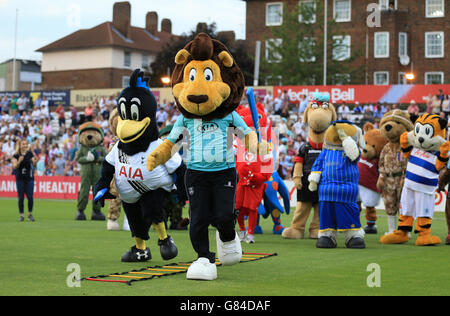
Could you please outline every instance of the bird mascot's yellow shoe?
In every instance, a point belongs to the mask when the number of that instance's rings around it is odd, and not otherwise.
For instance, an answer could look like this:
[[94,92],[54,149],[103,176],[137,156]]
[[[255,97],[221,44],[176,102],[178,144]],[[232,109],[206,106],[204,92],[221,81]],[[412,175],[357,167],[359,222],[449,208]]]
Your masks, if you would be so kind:
[[417,219],[416,227],[416,231],[420,234],[416,240],[416,246],[427,246],[436,245],[441,243],[441,239],[439,237],[431,235],[431,222],[432,222],[431,218],[426,218],[422,217]]
[[410,238],[409,239],[408,232],[412,232],[412,228],[413,222],[414,220],[412,216],[406,216],[400,215],[399,220],[399,225],[398,229],[391,233],[380,237],[380,243],[385,244],[400,244],[408,242]]

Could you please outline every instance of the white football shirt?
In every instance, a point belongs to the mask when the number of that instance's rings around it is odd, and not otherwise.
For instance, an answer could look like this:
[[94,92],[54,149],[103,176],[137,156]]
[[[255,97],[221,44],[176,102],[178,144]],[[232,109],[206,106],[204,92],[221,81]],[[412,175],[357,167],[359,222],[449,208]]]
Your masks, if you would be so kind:
[[141,152],[131,156],[127,155],[121,150],[118,147],[119,142],[115,144],[111,151],[106,157],[106,161],[115,167],[115,180],[120,199],[127,203],[136,203],[144,193],[161,188],[169,192],[176,188],[173,179],[172,175],[181,164],[182,160],[178,152],[168,161],[164,165],[160,165],[150,172],[147,168],[147,158],[163,141],[159,139],[150,144],[146,152]]

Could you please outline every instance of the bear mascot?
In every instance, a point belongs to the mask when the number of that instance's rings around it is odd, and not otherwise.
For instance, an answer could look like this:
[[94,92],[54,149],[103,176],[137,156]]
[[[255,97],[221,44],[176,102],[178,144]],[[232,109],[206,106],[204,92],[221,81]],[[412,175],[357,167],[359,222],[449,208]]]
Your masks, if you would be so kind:
[[380,154],[387,142],[387,140],[381,135],[381,131],[379,129],[375,129],[373,123],[367,123],[363,126],[365,146],[362,150],[362,155],[358,163],[359,173],[359,200],[360,210],[362,210],[361,204],[365,206],[367,224],[364,228],[365,234],[377,234],[376,219],[377,221],[376,207],[379,203],[381,198],[381,192],[378,190],[376,185],[379,177],[378,166],[379,158]]
[[319,219],[318,192],[311,192],[308,187],[309,183],[308,178],[310,174],[312,166],[322,150],[326,131],[332,121],[336,121],[336,112],[334,106],[329,101],[329,95],[315,94],[313,99],[308,105],[304,114],[304,121],[308,126],[308,141],[301,146],[295,160],[293,179],[297,192],[297,206],[290,226],[283,231],[282,237],[288,239],[300,239],[304,238],[306,223],[312,208],[314,208],[314,215],[309,227],[309,238],[314,239],[318,239],[319,227]]
[[[101,126],[92,122],[88,122],[81,125],[79,128],[78,136],[81,146],[77,154],[76,159],[80,166],[81,172],[81,186],[78,195],[76,220],[87,220],[84,212],[89,201],[90,190],[93,188],[100,177],[101,166],[107,154],[107,153],[103,145],[104,133]],[[92,208],[93,210],[91,218],[93,220],[105,220],[105,216],[101,212],[101,205],[93,200],[92,202]]]
[[[152,225],[158,233],[158,244],[162,259],[169,260],[177,256],[178,251],[173,240],[166,232],[162,205],[165,192],[171,192],[175,186],[172,175],[183,170],[183,163],[181,158],[177,153],[163,165],[150,172],[146,168],[146,157],[161,144],[156,122],[156,114],[157,104],[154,96],[147,85],[148,80],[140,69],[135,69],[130,78],[130,86],[122,91],[118,98],[117,107],[119,114],[116,132],[119,139],[103,162],[100,179],[95,186],[95,198],[103,204],[105,199],[112,199],[116,198],[110,193],[112,180],[114,177],[117,190],[130,226],[131,234],[135,241],[135,245],[122,255],[121,262],[145,262],[152,258],[150,250],[146,245],[146,241],[149,240],[149,230]],[[180,173],[179,178],[183,178],[184,174]]]
[[[119,217],[121,212],[122,202],[119,196],[115,183],[115,179],[112,179],[110,187],[110,193],[116,197],[115,199],[111,199],[109,203],[108,213],[107,230],[114,231],[120,230],[120,226],[118,222]],[[109,121],[109,128],[113,136],[112,141],[109,145],[108,154],[112,149],[119,139],[116,132],[119,114],[115,107],[110,114]],[[123,225],[123,230],[130,231],[127,219],[125,215]]]
[[397,228],[397,214],[400,208],[400,201],[407,161],[403,157],[400,142],[400,136],[405,132],[409,132],[414,128],[410,116],[407,112],[400,110],[393,110],[384,115],[380,123],[381,134],[388,142],[383,149],[380,155],[379,162],[379,176],[377,184],[377,189],[381,192],[388,220],[388,233],[392,233]]
[[357,163],[361,155],[360,147],[364,147],[364,141],[361,129],[349,121],[333,121],[331,126],[326,130],[324,146],[322,151],[315,161],[309,177],[309,189],[313,192],[319,190],[319,217],[320,227],[318,239],[316,244],[316,248],[337,248],[337,232],[344,232],[347,248],[361,249],[365,248],[364,233],[360,223],[359,208],[357,204],[359,172]]
[[186,184],[189,200],[190,221],[189,232],[192,245],[199,258],[189,266],[186,276],[188,279],[201,280],[213,280],[217,278],[217,271],[214,253],[210,251],[208,226],[211,225],[216,228],[216,242],[218,259],[222,265],[231,265],[239,263],[242,257],[242,249],[238,234],[235,230],[235,200],[237,177],[233,144],[234,133],[244,139],[244,144],[251,153],[264,155],[270,152],[270,145],[266,142],[259,143],[257,135],[235,111],[241,101],[245,86],[244,76],[236,62],[224,44],[201,32],[175,55],[176,64],[172,76],[172,91],[178,108],[182,114],[178,118],[172,131],[165,141],[147,157],[147,170],[152,170],[170,159],[174,151],[173,147],[183,132],[187,130],[190,140],[189,152],[187,158]]
[[445,141],[445,134],[447,126],[447,120],[443,119],[437,115],[426,114],[419,117],[415,122],[413,130],[402,134],[400,140],[401,147],[405,158],[408,162],[407,165],[405,178],[401,196],[401,206],[398,229],[390,234],[385,235],[380,238],[381,244],[399,244],[407,242],[410,238],[408,233],[412,231],[414,220],[416,220],[416,227],[415,231],[418,235],[415,244],[418,246],[436,245],[442,242],[439,237],[431,235],[431,228],[435,204],[435,192],[438,186],[439,177],[439,173],[448,163],[448,152],[450,149],[450,141]]
[[[271,156],[267,158],[254,155],[248,151],[238,138],[236,140],[236,168],[238,175],[238,180],[236,192],[236,203],[235,207],[238,213],[237,220],[240,230],[238,234],[241,241],[251,243],[255,243],[254,232],[258,219],[258,208],[262,200],[267,185],[265,182],[269,180],[273,171],[272,158]],[[240,106],[236,111],[243,119],[248,126],[253,126],[250,108]],[[269,123],[263,106],[260,102],[256,104],[259,119],[260,127],[265,129]],[[248,217],[248,229],[246,229],[245,222],[245,217]]]

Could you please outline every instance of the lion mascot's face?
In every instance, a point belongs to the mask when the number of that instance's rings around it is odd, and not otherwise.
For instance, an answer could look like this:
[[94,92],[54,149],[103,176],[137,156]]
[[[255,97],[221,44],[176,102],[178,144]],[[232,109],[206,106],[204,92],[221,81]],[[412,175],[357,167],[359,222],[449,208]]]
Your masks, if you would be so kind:
[[194,40],[187,44],[184,49],[180,50],[175,57],[176,66],[172,75],[172,90],[178,107],[185,117],[190,118],[201,118],[207,120],[224,117],[235,110],[238,106],[243,94],[245,83],[242,72],[225,46],[220,42],[210,38],[206,33],[201,33],[196,36]]

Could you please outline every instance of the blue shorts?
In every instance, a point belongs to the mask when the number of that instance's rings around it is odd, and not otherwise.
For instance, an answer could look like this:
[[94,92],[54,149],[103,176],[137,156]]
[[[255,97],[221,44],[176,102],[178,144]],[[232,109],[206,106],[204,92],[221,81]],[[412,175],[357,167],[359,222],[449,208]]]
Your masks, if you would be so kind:
[[319,201],[319,210],[320,232],[332,230],[335,231],[340,231],[357,230],[361,229],[360,216],[360,211],[358,205],[355,203],[351,203],[329,202]]

